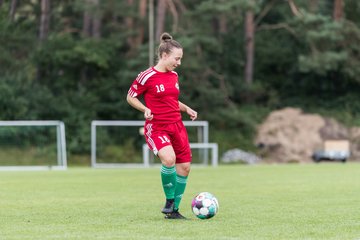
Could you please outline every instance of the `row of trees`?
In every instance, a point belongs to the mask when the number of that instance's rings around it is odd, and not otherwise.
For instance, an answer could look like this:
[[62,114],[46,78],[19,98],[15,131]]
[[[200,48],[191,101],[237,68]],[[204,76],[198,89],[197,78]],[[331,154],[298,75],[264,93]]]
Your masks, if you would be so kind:
[[[346,112],[347,120],[357,119],[359,110],[360,68],[360,3],[355,0],[192,0],[133,0],[119,1],[79,0],[75,1],[61,0],[0,1],[0,117],[5,120],[20,119],[58,119],[66,122],[68,134],[68,145],[71,153],[88,153],[89,143],[89,122],[94,119],[141,119],[142,115],[130,108],[124,100],[130,84],[139,71],[147,67],[152,60],[152,39],[157,40],[163,31],[169,31],[185,48],[183,66],[179,69],[183,100],[199,111],[201,119],[209,120],[214,127],[215,141],[223,142],[222,149],[241,144],[251,148],[251,139],[256,125],[266,113],[272,109],[290,105],[300,106],[308,110],[335,110]],[[155,24],[152,30],[151,20]]]

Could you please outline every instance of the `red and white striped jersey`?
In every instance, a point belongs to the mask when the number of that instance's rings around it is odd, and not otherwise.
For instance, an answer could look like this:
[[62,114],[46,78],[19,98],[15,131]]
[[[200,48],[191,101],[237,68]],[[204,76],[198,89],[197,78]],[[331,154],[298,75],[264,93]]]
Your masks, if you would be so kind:
[[159,72],[152,67],[140,73],[137,77],[133,82],[128,92],[131,97],[137,97],[143,94],[146,107],[150,109],[153,115],[151,122],[162,123],[173,123],[181,120],[181,116],[178,98],[180,93],[177,73],[173,71],[167,72]]

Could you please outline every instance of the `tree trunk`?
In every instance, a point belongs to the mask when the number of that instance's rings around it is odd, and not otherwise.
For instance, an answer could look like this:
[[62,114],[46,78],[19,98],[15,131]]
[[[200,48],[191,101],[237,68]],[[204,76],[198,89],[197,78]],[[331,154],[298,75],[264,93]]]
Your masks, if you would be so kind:
[[[147,0],[140,0],[139,3],[138,8],[138,12],[139,20],[137,21],[133,16],[129,16],[125,18],[125,22],[127,30],[128,29],[136,29],[136,34],[132,34],[127,37],[127,42],[131,50],[127,53],[131,56],[136,53],[136,49],[141,45],[144,39],[145,31],[145,25],[143,24],[147,13]],[[128,8],[132,8],[135,6],[134,1],[135,0],[127,0],[127,4]]]
[[299,10],[299,8],[298,8],[293,0],[288,0],[289,5],[291,10],[293,14],[294,15],[298,17],[301,17],[302,15],[302,14]]
[[3,1],[4,0],[0,0],[0,9],[2,7]]
[[179,17],[178,10],[177,10],[175,5],[173,1],[172,0],[168,0],[167,3],[167,5],[173,17],[173,21],[172,32],[177,32]]
[[93,21],[92,30],[92,37],[96,39],[100,39],[101,37],[101,18],[99,17],[94,17]]
[[158,0],[157,11],[156,23],[156,27],[155,40],[156,38],[159,42],[160,35],[164,32],[165,21],[166,9],[166,0]]
[[148,18],[149,28],[149,66],[153,66],[155,61],[155,53],[154,48],[155,50],[154,44],[155,40],[154,39],[154,0],[149,0],[149,14]]
[[219,22],[219,32],[222,34],[226,34],[228,32],[227,29],[227,16],[223,14],[222,13],[218,20]]
[[309,0],[309,8],[310,12],[315,13],[317,12],[318,8],[318,0]]
[[101,11],[99,11],[99,0],[92,0],[94,10],[92,16],[92,37],[96,39],[100,39],[101,35]]
[[[147,5],[147,0],[140,0],[139,7],[139,14],[141,22],[145,19],[146,15]],[[145,29],[144,24],[140,24],[138,27],[138,35],[136,41],[135,41],[137,46],[141,45],[142,41],[143,43],[145,33]]]
[[50,10],[50,0],[41,0],[41,18],[40,23],[39,38],[41,42],[47,39],[49,31],[50,15],[49,16]]
[[83,28],[82,30],[83,36],[88,37],[92,37],[98,40],[101,36],[101,21],[102,15],[101,17],[101,12],[99,9],[99,0],[86,0],[85,3],[83,19]]
[[255,31],[254,18],[254,14],[253,10],[247,10],[245,16],[245,49],[246,55],[245,72],[244,76],[246,84],[252,84],[253,80],[253,75],[254,55],[254,43]]
[[343,0],[334,0],[333,17],[334,20],[337,21],[341,20],[343,16],[343,12],[344,4]]
[[9,15],[10,21],[14,21],[15,14],[16,12],[17,4],[17,0],[11,0]]
[[90,37],[91,35],[91,19],[90,8],[90,4],[91,0],[86,0],[85,3],[83,19],[83,24],[82,33],[84,37]]
[[[129,29],[134,29],[134,20],[132,16],[127,16],[125,19],[126,28]],[[130,49],[134,49],[134,44],[133,37],[134,36],[130,35],[128,36],[127,37],[127,43],[130,47]],[[132,8],[134,1],[132,0],[127,0],[127,6],[128,8]]]

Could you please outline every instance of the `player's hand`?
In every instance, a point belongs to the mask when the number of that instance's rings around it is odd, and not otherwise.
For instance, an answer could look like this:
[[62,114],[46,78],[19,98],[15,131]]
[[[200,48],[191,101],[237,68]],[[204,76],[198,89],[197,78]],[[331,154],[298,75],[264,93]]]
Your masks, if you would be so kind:
[[147,120],[152,120],[153,118],[153,114],[152,114],[150,109],[149,108],[145,108],[144,114],[144,118]]
[[191,120],[193,121],[197,119],[197,112],[195,111],[189,107],[187,107],[186,111],[188,115],[189,115]]

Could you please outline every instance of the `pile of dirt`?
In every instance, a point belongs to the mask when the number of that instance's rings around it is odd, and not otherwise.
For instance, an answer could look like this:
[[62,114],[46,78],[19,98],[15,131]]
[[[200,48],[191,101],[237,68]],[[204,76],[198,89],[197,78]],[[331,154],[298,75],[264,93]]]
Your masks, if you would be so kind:
[[349,136],[351,144],[350,147],[352,158],[352,159],[356,160],[360,160],[360,127],[353,127],[351,128],[350,129],[350,136]]
[[315,151],[323,148],[324,140],[333,139],[346,139],[350,140],[352,158],[358,158],[360,155],[360,128],[353,128],[349,129],[333,119],[323,117],[317,114],[309,114],[303,113],[301,109],[293,108],[285,108],[271,113],[266,119],[258,128],[257,136],[255,141],[257,145],[262,147],[261,153],[261,157],[268,162],[308,162],[312,161],[311,156]]

